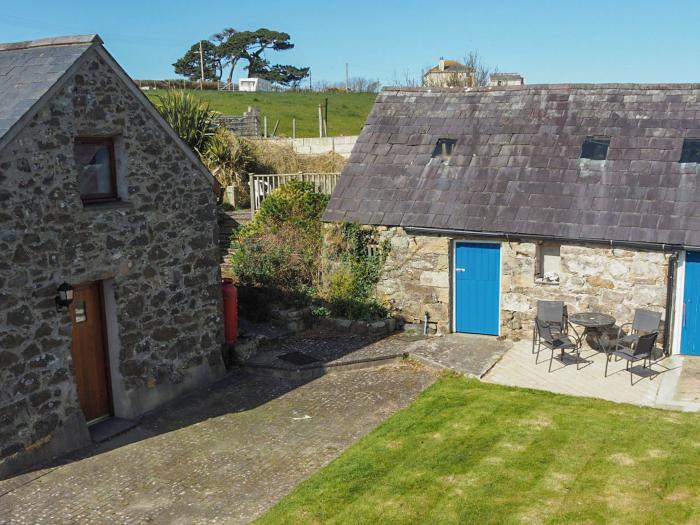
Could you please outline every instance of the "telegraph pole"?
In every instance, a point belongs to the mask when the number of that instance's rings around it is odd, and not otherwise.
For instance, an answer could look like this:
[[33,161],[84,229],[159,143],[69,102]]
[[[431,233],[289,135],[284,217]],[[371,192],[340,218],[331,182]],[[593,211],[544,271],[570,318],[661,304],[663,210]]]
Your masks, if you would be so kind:
[[346,61],[345,68],[345,82],[346,92],[349,92],[349,79],[348,68],[349,66],[347,62]]
[[200,56],[200,74],[201,72],[200,81],[200,90],[203,90],[204,67],[203,49],[202,45],[202,41],[200,40],[199,44]]

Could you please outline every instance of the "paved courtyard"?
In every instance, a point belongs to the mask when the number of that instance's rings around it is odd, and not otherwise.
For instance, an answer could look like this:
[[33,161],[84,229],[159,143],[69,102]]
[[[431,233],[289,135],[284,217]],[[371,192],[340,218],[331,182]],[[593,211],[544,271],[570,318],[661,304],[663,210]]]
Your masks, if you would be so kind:
[[408,362],[398,366],[340,372],[326,375],[307,383],[235,373],[209,391],[196,394],[148,418],[130,432],[56,466],[0,482],[0,524],[131,523],[172,524],[217,523],[246,523],[261,514],[312,473],[329,462],[379,423],[409,403],[437,377],[435,371]]
[[592,397],[643,406],[686,411],[700,411],[700,359],[680,356],[671,356],[653,364],[654,375],[650,375],[636,365],[633,377],[634,385],[630,385],[630,375],[625,369],[625,361],[610,361],[607,378],[605,375],[605,355],[584,346],[580,371],[576,369],[575,359],[567,357],[563,362],[555,359],[549,373],[549,351],[543,348],[537,365],[530,341],[521,341],[516,343],[484,377],[483,381],[506,385],[544,390],[575,396]]

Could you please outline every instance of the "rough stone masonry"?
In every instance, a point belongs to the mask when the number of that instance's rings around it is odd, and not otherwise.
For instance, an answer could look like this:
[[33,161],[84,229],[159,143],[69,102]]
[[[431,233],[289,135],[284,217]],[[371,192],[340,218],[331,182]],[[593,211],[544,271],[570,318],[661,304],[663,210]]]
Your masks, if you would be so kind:
[[[635,308],[646,308],[658,311],[665,311],[667,283],[668,253],[570,242],[560,245],[560,282],[554,284],[541,282],[536,279],[536,243],[494,240],[501,248],[501,334],[511,337],[528,337],[531,333],[537,300],[563,300],[568,306],[571,313],[579,311],[600,311],[612,314],[620,323],[631,322]],[[403,228],[378,227],[380,238],[389,240],[391,247],[377,291],[391,307],[393,312],[411,322],[422,322],[424,312],[428,312],[431,321],[436,323],[439,333],[451,332],[452,296],[452,246],[454,240],[468,241],[474,238],[408,234]]]
[[[111,282],[118,339],[109,346],[114,412],[130,418],[150,409],[184,391],[209,382],[222,375],[221,291],[219,283],[215,199],[210,185],[176,143],[96,51],[91,48],[72,77],[29,122],[0,155],[0,476],[37,460],[84,444],[88,434],[78,402],[71,356],[71,320],[65,311],[57,311],[54,301],[57,287],[63,280],[73,284],[96,281]],[[114,136],[121,202],[108,205],[82,206],[72,148],[77,136]]]

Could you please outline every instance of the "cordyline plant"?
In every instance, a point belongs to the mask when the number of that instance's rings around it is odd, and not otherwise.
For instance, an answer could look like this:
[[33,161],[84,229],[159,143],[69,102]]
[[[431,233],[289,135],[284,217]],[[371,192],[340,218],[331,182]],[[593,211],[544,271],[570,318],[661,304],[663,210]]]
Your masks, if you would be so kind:
[[205,159],[212,142],[215,140],[217,126],[216,122],[217,112],[210,109],[209,105],[200,101],[191,95],[182,91],[168,91],[165,95],[159,96],[157,107],[163,117],[173,128],[180,138],[184,141],[198,154],[201,159]]

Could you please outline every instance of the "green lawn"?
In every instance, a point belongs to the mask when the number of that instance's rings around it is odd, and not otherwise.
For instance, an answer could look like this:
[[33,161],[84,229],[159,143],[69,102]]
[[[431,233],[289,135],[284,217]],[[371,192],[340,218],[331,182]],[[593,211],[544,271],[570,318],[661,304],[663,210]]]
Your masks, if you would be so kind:
[[[268,133],[272,133],[276,120],[280,121],[277,135],[292,136],[292,118],[297,117],[297,137],[311,137],[318,136],[318,105],[323,103],[328,97],[328,136],[358,135],[370,111],[376,97],[375,93],[328,93],[286,92],[252,93],[226,92],[207,90],[202,91],[190,90],[189,92],[209,103],[211,108],[225,115],[240,115],[250,106],[257,106],[263,115],[268,115]],[[157,95],[164,92],[160,90],[149,90],[144,92],[154,103]]]
[[387,421],[299,487],[257,522],[261,524],[316,523],[430,523],[479,524],[536,523],[630,523],[635,524],[700,523],[700,416],[633,407],[609,402],[496,386],[447,375],[422,394],[416,402]]

